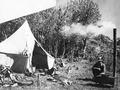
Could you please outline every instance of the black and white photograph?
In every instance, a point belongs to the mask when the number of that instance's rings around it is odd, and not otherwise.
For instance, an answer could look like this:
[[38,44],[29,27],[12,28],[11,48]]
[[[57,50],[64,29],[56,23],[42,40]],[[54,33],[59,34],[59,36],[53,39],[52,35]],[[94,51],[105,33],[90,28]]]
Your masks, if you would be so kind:
[[120,11],[119,13],[120,5],[120,0],[0,0],[0,90],[120,90],[120,28]]

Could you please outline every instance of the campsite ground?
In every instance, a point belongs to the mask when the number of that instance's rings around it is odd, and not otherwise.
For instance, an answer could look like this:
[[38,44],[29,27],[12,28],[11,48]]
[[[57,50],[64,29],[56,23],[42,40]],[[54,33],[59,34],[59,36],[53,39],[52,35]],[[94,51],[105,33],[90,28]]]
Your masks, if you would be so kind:
[[55,75],[54,78],[56,79],[53,79],[53,77],[46,75],[45,76],[41,74],[36,72],[34,77],[27,77],[28,81],[29,79],[34,81],[32,85],[29,86],[25,85],[19,85],[10,87],[0,86],[0,90],[120,90],[120,84],[118,84],[118,82],[120,82],[120,81],[118,81],[117,82],[117,86],[114,87],[114,88],[107,86],[101,86],[92,81],[92,73],[90,67],[91,69],[91,66],[89,62],[85,60],[83,60],[79,62],[69,63],[65,64],[65,67],[62,68],[55,72],[59,75]]

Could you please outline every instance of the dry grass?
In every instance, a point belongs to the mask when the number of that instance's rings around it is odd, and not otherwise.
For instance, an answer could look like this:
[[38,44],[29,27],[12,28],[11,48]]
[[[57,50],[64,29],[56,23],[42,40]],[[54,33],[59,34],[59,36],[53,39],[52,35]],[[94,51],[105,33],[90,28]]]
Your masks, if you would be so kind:
[[[45,76],[41,75],[38,73],[36,73],[34,77],[27,77],[27,79],[32,80],[35,82],[31,85],[30,86],[24,85],[18,86],[20,85],[13,87],[6,87],[0,86],[0,90],[120,90],[120,84],[118,82],[120,82],[120,80],[117,81],[117,84],[114,88],[111,88],[107,86],[102,86],[98,85],[94,82],[92,80],[92,74],[90,68],[91,67],[89,63],[90,62],[84,61],[81,62],[67,63],[65,67],[61,68],[60,70],[55,73],[59,74],[53,77],[57,80],[55,81],[51,81],[54,79],[50,76],[46,75]],[[65,83],[68,82],[70,83]]]

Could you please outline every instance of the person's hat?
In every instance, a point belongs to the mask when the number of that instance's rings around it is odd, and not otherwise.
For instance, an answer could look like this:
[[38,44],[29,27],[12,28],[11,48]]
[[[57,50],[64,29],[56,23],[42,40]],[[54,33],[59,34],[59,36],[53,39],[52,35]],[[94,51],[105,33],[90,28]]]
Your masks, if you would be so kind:
[[102,58],[103,57],[99,57],[100,61]]
[[101,58],[100,56],[98,61],[103,62],[102,57]]

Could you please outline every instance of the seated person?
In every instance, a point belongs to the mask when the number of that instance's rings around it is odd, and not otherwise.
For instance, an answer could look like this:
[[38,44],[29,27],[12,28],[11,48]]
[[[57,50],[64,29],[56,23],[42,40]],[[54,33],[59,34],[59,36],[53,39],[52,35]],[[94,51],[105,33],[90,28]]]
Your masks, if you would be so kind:
[[103,62],[102,58],[100,57],[98,61],[99,62],[97,62],[93,65],[92,70],[94,77],[94,78],[97,82],[105,84],[104,83],[108,84],[106,83],[111,84],[113,85],[114,83],[114,77],[110,77],[109,75],[106,75],[106,67],[104,63]]
[[104,63],[103,62],[102,58],[100,57],[98,61],[99,62],[97,62],[93,65],[92,70],[94,77],[99,77],[97,76],[105,75],[106,71],[106,67]]

